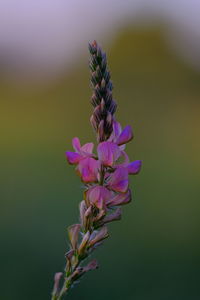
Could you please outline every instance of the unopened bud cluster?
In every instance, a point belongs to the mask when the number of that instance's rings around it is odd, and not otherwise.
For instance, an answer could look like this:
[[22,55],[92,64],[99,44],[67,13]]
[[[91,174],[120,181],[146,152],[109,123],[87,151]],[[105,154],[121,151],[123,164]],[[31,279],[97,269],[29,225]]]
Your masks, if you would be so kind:
[[112,132],[113,128],[113,116],[116,110],[117,105],[113,99],[112,92],[113,87],[110,78],[110,73],[107,68],[107,62],[106,55],[101,49],[95,40],[92,44],[89,44],[89,50],[91,55],[90,62],[89,66],[91,71],[91,82],[93,89],[93,93],[92,97],[91,102],[94,108],[94,111],[91,117],[91,123],[93,127],[97,133],[97,137],[98,141],[103,141],[107,140],[110,136]]

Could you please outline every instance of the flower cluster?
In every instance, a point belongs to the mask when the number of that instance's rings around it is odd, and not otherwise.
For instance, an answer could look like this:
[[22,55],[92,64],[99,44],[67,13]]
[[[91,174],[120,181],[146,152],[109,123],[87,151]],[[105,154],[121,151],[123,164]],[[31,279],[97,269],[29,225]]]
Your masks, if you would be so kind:
[[112,133],[107,141],[100,142],[97,147],[97,156],[93,152],[94,143],[88,143],[82,146],[78,138],[74,138],[72,143],[75,152],[66,152],[66,156],[69,163],[75,165],[77,173],[86,187],[85,196],[86,203],[88,207],[95,207],[101,216],[102,217],[94,222],[93,226],[98,228],[98,223],[102,224],[107,218],[106,213],[111,209],[117,206],[129,203],[131,200],[131,192],[129,188],[129,180],[128,178],[129,174],[137,174],[140,170],[142,161],[138,160],[131,162],[130,163],[129,158],[125,151],[125,146],[133,137],[131,126],[127,126],[122,130],[121,125],[115,121],[113,123],[113,129]]

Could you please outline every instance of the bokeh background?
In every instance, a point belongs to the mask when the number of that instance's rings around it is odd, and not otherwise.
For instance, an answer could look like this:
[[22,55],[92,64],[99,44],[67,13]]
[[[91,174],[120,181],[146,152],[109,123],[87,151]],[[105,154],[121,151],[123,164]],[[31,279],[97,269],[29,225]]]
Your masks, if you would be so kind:
[[200,36],[199,1],[164,1],[160,0],[122,1],[117,0],[105,1],[22,1],[2,0],[0,4],[0,141],[0,209],[1,213],[0,224],[1,245],[0,250],[0,300],[41,300],[50,299],[54,273],[64,268],[64,254],[68,246],[66,228],[78,220],[78,202],[82,199],[82,185],[65,159],[65,151],[71,149],[71,138],[79,136],[82,142],[94,141],[95,137],[88,121],[91,114],[87,43],[95,38],[102,45],[107,54],[114,85],[114,95],[118,104],[117,118],[123,125],[132,124],[136,138],[128,146],[128,153],[132,159],[143,159],[143,168],[140,175],[131,178],[131,186],[134,192],[133,202],[123,209],[123,220],[109,226],[111,238],[94,254],[100,264],[100,269],[87,274],[69,295],[69,299],[162,300],[200,300],[200,243],[199,239],[200,221],[200,186],[199,182],[200,166],[200,54]]

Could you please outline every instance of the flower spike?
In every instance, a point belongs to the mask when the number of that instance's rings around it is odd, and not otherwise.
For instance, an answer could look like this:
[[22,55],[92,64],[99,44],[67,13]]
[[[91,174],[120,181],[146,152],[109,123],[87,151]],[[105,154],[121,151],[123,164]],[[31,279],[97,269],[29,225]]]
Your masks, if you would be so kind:
[[[107,224],[111,222],[120,220],[122,216],[121,206],[130,203],[132,198],[129,183],[129,175],[134,175],[139,173],[142,164],[140,160],[130,162],[129,158],[125,150],[125,145],[133,139],[133,133],[130,124],[123,129],[116,120],[114,115],[117,107],[112,95],[113,86],[110,77],[110,72],[108,71],[106,55],[95,41],[89,45],[90,58],[91,82],[93,93],[91,102],[94,109],[90,121],[96,133],[98,145],[96,151],[97,155],[93,153],[94,143],[87,143],[82,146],[78,137],[73,138],[72,143],[73,151],[67,151],[66,156],[68,163],[75,166],[75,170],[84,185],[83,199],[80,203],[79,207],[80,217],[80,224],[75,224],[68,227],[68,233],[70,244],[70,248],[65,255],[66,259],[66,265],[64,273],[56,273],[54,287],[52,294],[52,300],[62,300],[74,284],[85,274],[89,271],[97,269],[98,265],[95,259],[85,265],[84,260],[90,256],[93,251],[109,237]],[[64,282],[61,288],[61,278]]]

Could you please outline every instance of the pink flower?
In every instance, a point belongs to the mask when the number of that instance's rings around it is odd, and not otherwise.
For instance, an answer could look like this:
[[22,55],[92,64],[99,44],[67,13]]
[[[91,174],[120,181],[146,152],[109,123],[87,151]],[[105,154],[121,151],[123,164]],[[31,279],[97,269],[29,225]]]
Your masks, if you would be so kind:
[[93,143],[88,143],[81,146],[79,139],[76,136],[72,141],[73,149],[74,147],[75,152],[69,152],[71,151],[66,152],[66,156],[69,163],[70,164],[77,165],[76,169],[78,174],[81,178],[83,182],[88,183],[92,182],[96,182],[98,177],[99,163],[96,159],[93,158],[94,156],[92,152],[94,147]]
[[138,174],[140,172],[142,164],[142,161],[141,160],[137,160],[130,163],[130,162],[129,158],[125,151],[121,151],[121,155],[124,159],[123,163],[117,164],[113,167],[116,168],[122,167],[127,168],[128,172],[128,174],[133,175]]
[[126,168],[128,170],[128,174],[133,175],[138,174],[140,171],[142,166],[142,162],[141,160],[137,160],[130,163],[128,155],[123,151],[122,150],[122,154],[124,157],[124,162],[120,164],[116,165],[115,166],[116,169],[122,167]]
[[92,151],[93,151],[94,144],[92,143],[88,143],[84,144],[81,148],[81,145],[79,139],[80,138],[75,137],[72,141],[73,149],[74,147],[75,152],[73,152],[67,151],[66,154],[67,159],[70,165],[71,164],[78,164],[80,160],[86,157],[93,157]]
[[117,167],[113,174],[112,172],[110,176],[108,179],[108,187],[116,192],[119,192],[124,193],[127,191],[129,183],[128,178],[128,169],[124,167]]
[[107,186],[111,189],[116,192],[122,193],[126,193],[128,189],[129,183],[128,175],[138,174],[141,168],[142,162],[139,160],[138,160],[131,163],[125,163],[120,165],[116,165],[115,167],[115,171],[113,173],[107,174]]
[[[128,125],[122,130],[121,126],[119,122],[114,121],[113,124],[113,132],[110,137],[109,140],[115,143],[120,146],[125,144],[132,140],[133,138],[133,134],[132,129],[130,125]],[[121,148],[124,149],[124,147]]]
[[113,132],[110,137],[108,141],[101,142],[98,146],[97,149],[98,157],[102,164],[105,166],[113,167],[116,162],[119,158],[120,156],[124,156],[126,161],[127,161],[128,157],[124,151],[125,145],[127,143],[133,138],[132,128],[128,124],[122,131],[120,123],[119,123],[115,121],[113,123]]
[[100,166],[99,161],[96,160],[90,157],[86,157],[86,158],[80,160],[80,161],[76,169],[83,182],[88,183],[92,182],[96,182],[97,181],[99,168]]
[[90,203],[93,203],[97,208],[102,209],[104,208],[105,209],[106,204],[110,198],[111,199],[113,197],[113,193],[106,188],[107,187],[96,185],[98,186],[94,186],[88,189],[86,193],[86,196]]
[[111,142],[102,142],[98,145],[97,149],[98,157],[101,162],[104,166],[113,166],[113,165],[117,160],[120,157],[121,153],[120,149],[119,148],[115,143]]

